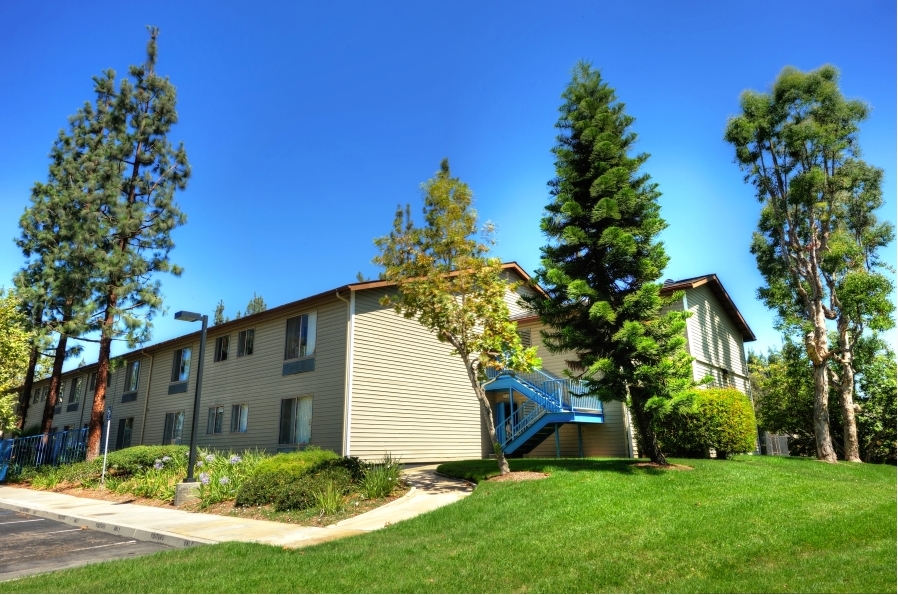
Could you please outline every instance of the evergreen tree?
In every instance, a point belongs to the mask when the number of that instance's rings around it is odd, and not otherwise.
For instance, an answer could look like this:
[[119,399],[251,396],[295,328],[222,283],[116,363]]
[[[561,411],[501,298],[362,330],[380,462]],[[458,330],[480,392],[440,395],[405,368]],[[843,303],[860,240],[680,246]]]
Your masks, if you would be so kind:
[[[787,67],[776,80],[770,93],[747,91],[740,96],[741,114],[729,120],[724,138],[735,147],[736,160],[745,174],[745,181],[754,185],[763,211],[751,247],[766,283],[758,292],[761,299],[778,314],[780,326],[788,333],[799,331],[813,367],[815,392],[814,411],[817,457],[824,461],[836,462],[829,424],[829,376],[836,372],[828,365],[833,360],[841,366],[839,390],[844,421],[845,459],[860,462],[855,419],[853,351],[865,328],[880,331],[893,325],[890,295],[894,288],[891,279],[882,273],[876,252],[894,237],[892,225],[878,221],[872,211],[880,206],[882,172],[859,159],[858,131],[869,110],[861,101],[844,99],[838,87],[838,71],[830,65],[808,73]],[[835,321],[838,334],[835,342],[830,339],[830,321]]]
[[550,243],[542,248],[542,264],[536,277],[548,296],[534,295],[528,301],[550,329],[542,334],[550,352],[572,352],[574,360],[567,362],[570,374],[584,378],[592,393],[604,400],[624,401],[634,415],[644,453],[655,463],[667,464],[655,435],[652,424],[693,386],[691,360],[685,350],[685,312],[663,310],[679,298],[683,294],[661,297],[659,279],[669,259],[656,236],[666,227],[657,200],[660,194],[647,174],[639,172],[648,154],[629,155],[638,136],[630,130],[633,118],[625,113],[624,106],[590,63],[580,62],[574,67],[572,79],[564,93],[557,128],[561,130],[554,148],[556,176],[549,184],[552,199],[540,224]]
[[225,307],[223,300],[220,300],[215,309],[214,314],[213,321],[213,325],[218,325],[226,323],[230,320],[224,313]]
[[130,347],[149,339],[152,319],[163,305],[157,274],[168,272],[179,275],[181,270],[170,262],[169,253],[174,246],[170,231],[184,223],[186,218],[174,201],[174,192],[185,189],[190,170],[184,146],[173,147],[166,137],[177,120],[175,87],[156,72],[158,30],[151,26],[146,61],[142,66],[130,66],[129,75],[117,84],[115,71],[108,70],[94,79],[96,100],[93,105],[87,102],[71,119],[68,132],[59,135],[72,157],[82,167],[72,170],[68,193],[82,196],[78,235],[78,244],[96,247],[89,255],[93,307],[95,311],[91,323],[100,333],[97,377],[88,437],[88,457],[95,457],[99,451],[110,368],[111,344],[113,340],[126,340]]
[[[253,298],[250,299],[244,311],[244,315],[248,316],[254,314],[265,311],[267,309],[267,305],[264,300],[263,297],[258,295],[254,292]],[[238,312],[238,318],[240,315]]]

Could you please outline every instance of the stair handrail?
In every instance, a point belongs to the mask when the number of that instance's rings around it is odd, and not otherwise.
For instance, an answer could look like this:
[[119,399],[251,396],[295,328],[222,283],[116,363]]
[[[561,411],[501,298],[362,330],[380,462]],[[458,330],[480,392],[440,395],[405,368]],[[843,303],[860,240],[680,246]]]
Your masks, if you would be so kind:
[[536,391],[539,396],[547,402],[543,404],[557,411],[572,411],[576,410],[597,411],[603,411],[602,403],[598,398],[589,396],[589,392],[586,381],[560,377],[543,370],[534,370],[530,372],[517,372],[507,369],[487,369],[487,379],[492,380],[504,375],[513,377]]
[[532,425],[548,412],[546,408],[532,401],[527,401],[519,407],[516,413],[522,413],[523,414],[518,421],[511,423],[509,429],[505,432],[505,440],[500,444],[503,448],[526,432]]

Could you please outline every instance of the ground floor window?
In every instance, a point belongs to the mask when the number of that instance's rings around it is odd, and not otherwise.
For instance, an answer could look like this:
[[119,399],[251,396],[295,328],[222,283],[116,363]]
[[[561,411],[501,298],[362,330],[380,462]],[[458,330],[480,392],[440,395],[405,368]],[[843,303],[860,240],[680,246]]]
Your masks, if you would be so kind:
[[304,396],[296,398],[283,399],[281,407],[279,440],[279,444],[309,444],[311,436],[312,396]]
[[130,417],[131,418],[125,418],[119,419],[118,428],[115,446],[116,450],[120,450],[131,446],[131,441],[134,418]]
[[208,409],[207,434],[218,434],[222,433],[222,429],[224,412],[224,406],[215,406]]
[[162,444],[181,444],[184,421],[184,411],[166,413]]
[[238,404],[232,406],[231,423],[231,432],[239,433],[243,433],[247,432],[248,410],[248,404]]

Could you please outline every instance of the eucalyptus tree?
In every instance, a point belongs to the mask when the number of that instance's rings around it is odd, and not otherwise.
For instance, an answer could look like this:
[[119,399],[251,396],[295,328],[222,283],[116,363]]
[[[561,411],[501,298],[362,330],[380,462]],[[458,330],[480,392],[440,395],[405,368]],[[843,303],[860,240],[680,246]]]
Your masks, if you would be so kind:
[[685,312],[662,310],[683,294],[662,297],[659,279],[669,260],[657,235],[668,225],[660,216],[659,193],[647,174],[640,171],[649,155],[631,155],[637,136],[631,129],[634,118],[626,114],[614,91],[586,61],[576,64],[571,81],[564,92],[557,128],[561,131],[554,148],[556,176],[549,184],[552,197],[540,226],[550,242],[542,248],[542,262],[536,276],[547,296],[535,295],[528,301],[551,329],[543,333],[544,343],[551,352],[572,352],[568,373],[583,377],[592,393],[604,400],[623,400],[633,413],[645,453],[657,464],[667,464],[652,427],[693,385],[691,359],[685,351]]
[[[871,211],[881,205],[881,171],[860,159],[859,123],[868,117],[869,109],[862,101],[845,99],[838,88],[838,72],[833,66],[824,66],[807,74],[791,67],[783,70],[768,93],[745,91],[740,98],[741,114],[729,119],[724,138],[735,147],[736,160],[745,174],[745,181],[754,185],[762,210],[751,248],[767,286],[758,289],[759,298],[777,312],[782,328],[798,330],[813,366],[815,439],[818,459],[836,462],[829,425],[829,375],[833,374],[827,363],[834,360],[841,368],[840,398],[845,426],[845,459],[860,462],[855,421],[853,348],[864,329],[881,330],[892,325],[889,297],[894,283],[883,273],[876,251],[893,239],[892,225],[878,221]],[[832,323],[836,325],[839,339],[833,344],[829,337]]]

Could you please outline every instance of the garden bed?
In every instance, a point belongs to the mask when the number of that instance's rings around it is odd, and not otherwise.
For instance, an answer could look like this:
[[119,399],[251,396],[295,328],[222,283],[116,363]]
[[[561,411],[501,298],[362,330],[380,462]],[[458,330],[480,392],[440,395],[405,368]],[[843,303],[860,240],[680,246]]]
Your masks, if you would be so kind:
[[[231,452],[200,452],[196,462],[197,498],[180,507],[181,510],[315,526],[326,526],[377,508],[404,495],[409,489],[402,480],[399,462],[387,456],[380,462],[370,463],[354,458],[340,457],[334,452],[310,447],[302,451],[273,455],[261,451]],[[105,478],[105,487],[100,486],[102,471],[100,459],[68,465],[27,469],[10,478],[12,483],[35,489],[109,501],[174,509],[175,486],[187,476],[187,448],[182,446],[141,446],[110,453]]]

